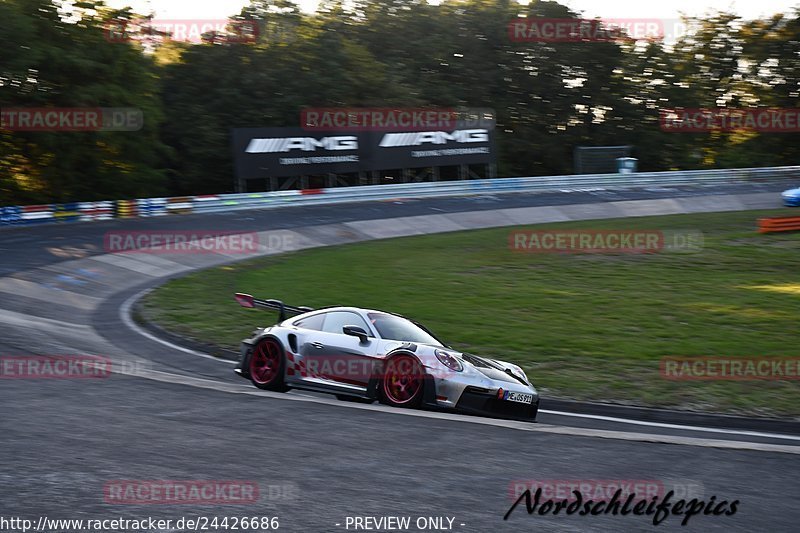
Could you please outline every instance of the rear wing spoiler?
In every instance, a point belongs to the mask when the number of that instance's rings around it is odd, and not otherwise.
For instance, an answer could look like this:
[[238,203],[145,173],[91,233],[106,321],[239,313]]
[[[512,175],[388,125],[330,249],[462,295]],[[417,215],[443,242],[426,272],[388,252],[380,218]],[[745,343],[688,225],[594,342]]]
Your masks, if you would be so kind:
[[246,308],[259,308],[279,311],[279,321],[287,320],[287,313],[295,315],[315,310],[313,308],[302,306],[291,306],[283,303],[282,301],[274,299],[261,299],[255,298],[251,295],[242,293],[236,293],[235,298],[239,305]]

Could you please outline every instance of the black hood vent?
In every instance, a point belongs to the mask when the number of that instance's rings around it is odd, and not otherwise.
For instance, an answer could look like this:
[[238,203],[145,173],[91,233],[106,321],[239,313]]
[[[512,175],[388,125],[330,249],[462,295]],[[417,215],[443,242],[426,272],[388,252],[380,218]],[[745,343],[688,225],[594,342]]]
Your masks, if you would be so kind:
[[491,361],[472,354],[462,353],[461,358],[465,361],[478,368],[481,373],[493,379],[512,382],[518,382],[527,386],[531,385],[521,377],[517,375],[509,369],[503,367]]

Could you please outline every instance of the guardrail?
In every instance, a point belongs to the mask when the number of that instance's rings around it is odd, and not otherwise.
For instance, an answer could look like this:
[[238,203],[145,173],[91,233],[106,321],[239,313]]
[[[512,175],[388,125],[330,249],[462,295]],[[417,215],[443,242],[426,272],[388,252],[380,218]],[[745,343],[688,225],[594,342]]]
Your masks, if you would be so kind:
[[303,205],[320,205],[383,200],[464,196],[468,195],[615,189],[685,185],[715,186],[739,183],[768,182],[795,179],[800,183],[800,166],[641,173],[523,177],[378,185],[264,192],[147,199],[0,207],[0,225],[14,225],[56,222],[87,221],[193,213],[206,213],[246,209],[264,209]]
[[763,218],[758,220],[759,224],[759,233],[764,233],[790,231],[800,231],[800,217],[773,217],[771,218]]

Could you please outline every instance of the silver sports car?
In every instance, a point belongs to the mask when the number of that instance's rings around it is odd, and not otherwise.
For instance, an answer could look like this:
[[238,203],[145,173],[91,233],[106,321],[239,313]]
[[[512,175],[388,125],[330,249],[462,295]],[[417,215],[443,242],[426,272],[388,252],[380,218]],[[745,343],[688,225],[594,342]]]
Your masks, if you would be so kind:
[[370,403],[376,400],[392,406],[433,408],[502,418],[535,421],[539,405],[538,393],[521,368],[513,364],[459,352],[444,344],[423,326],[399,315],[382,311],[349,307],[329,307],[318,309],[289,306],[278,300],[257,299],[250,295],[237,293],[236,300],[243,307],[279,310],[279,322],[273,326],[256,329],[251,337],[242,341],[240,362],[234,371],[262,390],[285,391],[295,388],[335,394],[339,399]]

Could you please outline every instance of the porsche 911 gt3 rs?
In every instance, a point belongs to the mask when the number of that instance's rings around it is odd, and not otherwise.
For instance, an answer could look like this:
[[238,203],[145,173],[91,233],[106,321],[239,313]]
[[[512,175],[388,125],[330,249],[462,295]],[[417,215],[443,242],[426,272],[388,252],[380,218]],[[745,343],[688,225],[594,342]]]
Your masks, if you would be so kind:
[[280,312],[278,324],[256,329],[251,337],[242,341],[240,359],[234,371],[261,389],[284,392],[294,388],[335,394],[339,399],[371,403],[377,401],[396,407],[421,407],[456,411],[473,414],[535,422],[539,405],[539,393],[521,368],[514,364],[457,351],[443,343],[422,325],[394,313],[353,307],[329,307],[318,309],[289,306],[278,300],[260,299],[238,292],[235,299],[242,307],[270,309]]

